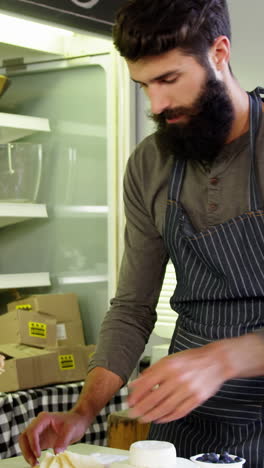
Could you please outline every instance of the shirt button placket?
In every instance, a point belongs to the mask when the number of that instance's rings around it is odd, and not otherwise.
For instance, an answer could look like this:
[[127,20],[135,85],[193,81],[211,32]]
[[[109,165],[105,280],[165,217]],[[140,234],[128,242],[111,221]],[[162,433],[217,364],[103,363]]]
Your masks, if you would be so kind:
[[208,181],[208,223],[209,227],[218,224],[217,213],[218,208],[219,204],[219,187],[217,187],[220,180],[216,177],[210,177]]

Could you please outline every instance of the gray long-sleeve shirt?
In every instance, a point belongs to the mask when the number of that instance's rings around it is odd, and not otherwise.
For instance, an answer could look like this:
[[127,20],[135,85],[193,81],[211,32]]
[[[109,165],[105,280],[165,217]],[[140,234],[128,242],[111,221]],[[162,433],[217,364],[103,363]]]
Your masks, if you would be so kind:
[[[96,353],[90,363],[89,370],[97,366],[105,367],[120,376],[126,382],[135,366],[153,329],[156,318],[156,307],[161,289],[168,257],[163,240],[169,178],[174,165],[174,158],[162,156],[157,147],[154,134],[146,138],[135,150],[128,162],[124,182],[124,199],[126,218],[125,249],[120,272],[118,286],[115,298],[111,302],[111,307],[103,322]],[[249,209],[249,192],[250,154],[249,131],[239,138],[226,145],[216,161],[210,167],[198,162],[188,161],[180,199],[196,230],[201,231],[226,221],[241,214]],[[264,127],[263,118],[257,141],[257,182],[264,202]]]

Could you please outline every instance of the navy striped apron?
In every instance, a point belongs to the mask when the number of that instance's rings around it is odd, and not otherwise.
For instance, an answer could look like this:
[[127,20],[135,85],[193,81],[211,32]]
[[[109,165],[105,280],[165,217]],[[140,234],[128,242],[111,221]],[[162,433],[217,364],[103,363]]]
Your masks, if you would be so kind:
[[[171,300],[171,306],[179,315],[169,352],[173,353],[207,344],[215,340],[243,335],[251,332],[264,326],[264,212],[259,194],[255,171],[255,152],[256,138],[262,115],[261,87],[249,94],[250,110],[250,128],[251,170],[249,180],[249,211],[218,225],[212,227],[202,232],[196,232],[179,201],[186,163],[182,161],[176,161],[170,184],[164,236],[165,243],[177,274],[177,285]],[[243,457],[247,459],[246,468],[264,468],[264,426],[263,422],[264,384],[264,377],[228,380],[216,394],[184,418],[165,424],[152,424],[149,439],[166,440],[175,444],[178,456],[187,458],[198,453],[212,451],[217,452],[225,450]]]

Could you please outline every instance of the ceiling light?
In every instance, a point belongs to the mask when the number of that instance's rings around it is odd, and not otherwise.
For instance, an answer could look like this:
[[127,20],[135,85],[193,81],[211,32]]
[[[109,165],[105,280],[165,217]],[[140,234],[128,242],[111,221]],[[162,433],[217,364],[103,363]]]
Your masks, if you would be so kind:
[[74,36],[74,33],[68,30],[47,25],[33,21],[5,14],[0,14],[0,42],[13,45],[54,54],[63,55],[64,51],[64,40],[70,36]]

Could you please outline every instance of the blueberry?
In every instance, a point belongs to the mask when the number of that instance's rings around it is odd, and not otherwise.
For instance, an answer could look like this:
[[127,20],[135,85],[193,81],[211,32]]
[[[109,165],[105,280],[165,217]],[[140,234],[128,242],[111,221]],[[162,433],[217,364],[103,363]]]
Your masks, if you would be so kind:
[[218,463],[219,459],[218,455],[216,453],[212,452],[210,453],[209,453],[208,457],[208,461],[210,461],[212,463]]
[[243,459],[238,456],[237,456],[233,459],[229,454],[227,451],[224,451],[218,456],[215,452],[205,453],[197,458],[197,461],[201,461],[206,463],[223,464],[227,464],[239,462]]
[[223,460],[225,464],[233,463],[233,459],[229,456],[228,452],[224,451],[224,452],[220,454],[219,460]]

